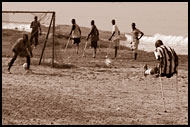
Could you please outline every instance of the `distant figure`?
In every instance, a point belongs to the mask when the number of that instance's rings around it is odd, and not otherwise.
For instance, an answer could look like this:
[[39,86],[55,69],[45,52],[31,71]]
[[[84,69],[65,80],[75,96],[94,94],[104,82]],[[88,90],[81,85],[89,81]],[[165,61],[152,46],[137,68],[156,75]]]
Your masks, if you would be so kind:
[[30,40],[31,46],[33,43],[33,38],[35,38],[35,42],[34,47],[35,49],[38,44],[38,35],[40,30],[40,36],[41,34],[41,28],[39,20],[38,22],[38,18],[36,15],[34,18],[34,22],[33,20],[30,26],[31,29],[32,27],[32,30]]
[[[134,54],[134,58],[136,61],[137,57],[137,53],[139,42],[139,41],[144,34],[145,33],[141,32],[138,28],[137,30],[135,23],[132,23],[132,34],[131,32],[133,40],[131,43],[132,44],[131,47]],[[140,38],[139,36],[140,33]]]
[[69,37],[69,39],[72,33],[72,38],[70,38],[74,40],[74,42],[73,44],[76,44],[76,50],[77,54],[78,54],[80,39],[81,35],[81,31],[80,28],[76,23],[75,19],[71,19],[73,20],[71,21],[73,25],[72,26],[71,33],[70,31]]
[[117,51],[119,46],[120,40],[120,32],[118,28],[114,19],[112,21],[113,28],[112,30],[112,34],[110,38],[109,37],[109,41],[113,40],[114,45],[115,49],[115,60],[117,56]]
[[94,22],[94,20],[91,21],[91,26],[92,26],[89,34],[88,35],[86,40],[88,41],[90,35],[91,41],[91,47],[95,48],[94,49],[93,56],[94,59],[96,57],[96,53],[97,43],[99,39],[99,32]]
[[172,77],[175,74],[177,74],[178,61],[178,57],[175,51],[171,47],[167,46],[165,46],[161,40],[157,40],[155,44],[156,49],[154,53],[156,58],[159,62],[158,61],[158,66],[151,69],[148,69],[147,63],[145,66],[144,64],[144,76],[151,75],[152,75],[156,74],[157,78],[159,76],[163,77],[166,76],[168,78]]
[[27,72],[28,72],[32,71],[30,69],[30,57],[33,57],[32,50],[31,46],[28,40],[28,36],[27,34],[23,34],[23,37],[18,39],[15,44],[14,44],[12,48],[13,54],[13,56],[11,60],[8,65],[8,73],[11,74],[10,70],[14,62],[17,58],[17,56],[24,57],[26,57],[27,65]]

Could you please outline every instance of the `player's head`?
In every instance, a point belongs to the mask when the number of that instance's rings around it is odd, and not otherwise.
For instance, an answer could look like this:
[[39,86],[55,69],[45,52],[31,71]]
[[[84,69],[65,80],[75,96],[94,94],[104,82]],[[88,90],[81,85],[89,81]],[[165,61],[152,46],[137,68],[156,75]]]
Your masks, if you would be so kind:
[[136,24],[134,23],[132,23],[132,28],[133,30],[136,26]]
[[27,34],[23,34],[23,36],[24,44],[27,40],[28,42],[28,35]]
[[38,17],[36,16],[34,18],[36,22],[38,19]]
[[94,25],[95,23],[93,19],[91,22],[91,25]]
[[157,40],[155,43],[155,46],[156,48],[161,46],[162,44],[163,46],[163,42],[161,40]]
[[71,23],[72,21],[72,24],[74,24],[76,23],[75,19],[72,19]]
[[115,25],[115,20],[113,18],[112,23],[112,25]]

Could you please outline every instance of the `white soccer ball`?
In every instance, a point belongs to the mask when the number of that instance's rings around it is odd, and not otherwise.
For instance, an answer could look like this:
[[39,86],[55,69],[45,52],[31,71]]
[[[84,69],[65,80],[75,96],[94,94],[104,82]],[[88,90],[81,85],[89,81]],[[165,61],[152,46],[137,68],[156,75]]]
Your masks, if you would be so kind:
[[23,67],[26,71],[27,67],[27,63],[24,63],[23,66]]
[[106,59],[105,62],[105,63],[108,67],[109,65],[110,67],[111,61],[110,59]]

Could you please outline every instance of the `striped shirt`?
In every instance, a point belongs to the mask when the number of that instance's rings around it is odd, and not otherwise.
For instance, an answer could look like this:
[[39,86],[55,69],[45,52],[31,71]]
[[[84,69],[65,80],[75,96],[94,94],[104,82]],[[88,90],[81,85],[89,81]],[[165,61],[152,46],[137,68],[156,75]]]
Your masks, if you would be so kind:
[[157,47],[154,53],[155,53],[155,56],[157,60],[161,60],[161,65],[160,63],[161,70],[160,74],[162,75],[160,76],[165,76],[169,78],[172,76],[173,76],[173,74],[177,73],[178,59],[178,57],[175,51],[171,47],[163,45],[159,46],[161,47]]

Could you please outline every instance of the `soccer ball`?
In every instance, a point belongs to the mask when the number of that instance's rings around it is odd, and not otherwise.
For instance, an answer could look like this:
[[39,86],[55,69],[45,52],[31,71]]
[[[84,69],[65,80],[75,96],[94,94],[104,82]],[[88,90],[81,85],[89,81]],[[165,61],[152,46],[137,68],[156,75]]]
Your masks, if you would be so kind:
[[111,63],[111,60],[110,59],[106,59],[105,62],[105,63],[108,67]]
[[27,67],[27,63],[24,63],[23,66],[23,67],[26,71]]

